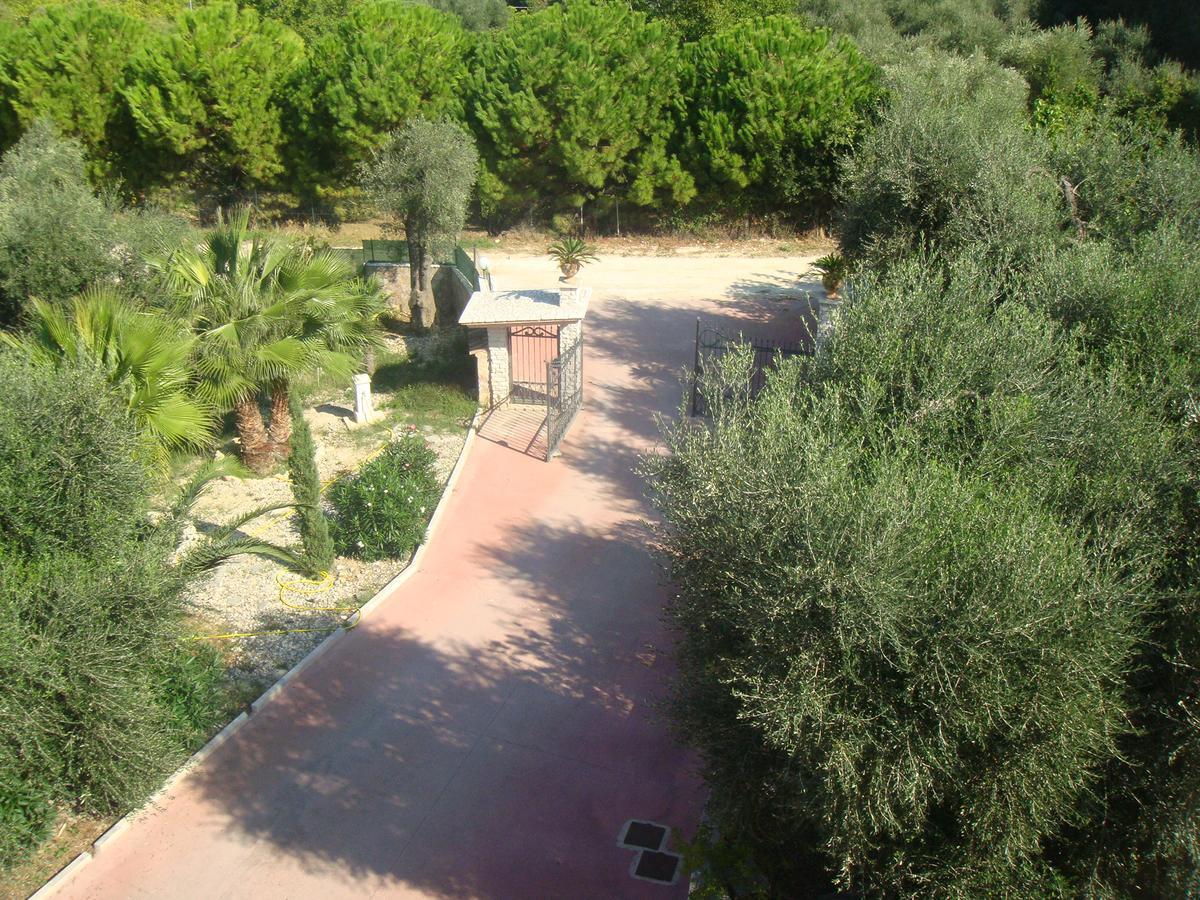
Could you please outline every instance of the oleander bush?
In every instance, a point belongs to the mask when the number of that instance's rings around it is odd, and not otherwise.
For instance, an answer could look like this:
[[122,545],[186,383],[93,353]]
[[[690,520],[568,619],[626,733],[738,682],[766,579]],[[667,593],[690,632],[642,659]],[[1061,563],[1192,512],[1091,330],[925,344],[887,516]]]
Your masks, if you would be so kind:
[[330,488],[328,494],[334,511],[332,532],[339,554],[369,560],[400,558],[413,551],[424,539],[428,523],[440,496],[441,486],[435,472],[436,454],[419,435],[409,434],[389,444],[382,453],[367,463],[357,472],[341,479]]

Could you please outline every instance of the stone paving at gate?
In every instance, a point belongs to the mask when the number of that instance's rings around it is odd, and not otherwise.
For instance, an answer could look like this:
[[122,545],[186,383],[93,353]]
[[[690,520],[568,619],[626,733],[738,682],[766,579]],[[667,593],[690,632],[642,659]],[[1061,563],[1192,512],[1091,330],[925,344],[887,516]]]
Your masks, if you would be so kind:
[[[672,673],[671,641],[660,617],[665,595],[643,523],[651,513],[633,466],[657,441],[656,414],[672,414],[681,399],[680,373],[691,364],[697,315],[731,333],[756,331],[787,341],[811,325],[805,292],[820,288],[800,281],[809,259],[704,260],[709,268],[692,270],[692,260],[614,257],[586,269],[579,280],[594,287],[585,345],[583,410],[553,462],[480,434],[417,570],[356,628],[338,641],[116,840],[107,844],[59,892],[67,897],[470,897],[491,898],[684,897],[686,877],[665,884],[676,837],[694,834],[705,797],[695,758],[672,740],[657,710]],[[492,266],[507,284],[554,285],[557,272],[545,258],[499,257]],[[663,847],[640,846],[627,828],[634,821],[662,827]]]

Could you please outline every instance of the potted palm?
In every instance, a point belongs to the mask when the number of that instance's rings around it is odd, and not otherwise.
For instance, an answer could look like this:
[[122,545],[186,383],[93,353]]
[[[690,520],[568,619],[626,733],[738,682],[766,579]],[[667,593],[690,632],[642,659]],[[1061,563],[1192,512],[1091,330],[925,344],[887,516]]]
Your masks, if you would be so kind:
[[550,257],[556,261],[565,281],[569,281],[577,275],[583,265],[596,260],[594,248],[578,237],[567,237],[551,245],[548,250]]
[[849,262],[840,254],[834,253],[826,255],[815,260],[811,271],[820,277],[828,299],[838,299],[840,288],[849,270]]

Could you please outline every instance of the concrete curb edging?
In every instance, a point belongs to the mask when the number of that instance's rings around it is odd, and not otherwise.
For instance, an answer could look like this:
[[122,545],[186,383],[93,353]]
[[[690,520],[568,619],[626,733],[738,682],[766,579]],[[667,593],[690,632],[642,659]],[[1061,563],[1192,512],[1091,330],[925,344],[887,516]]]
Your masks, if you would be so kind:
[[[251,717],[280,693],[283,688],[327,651],[349,631],[343,627],[338,627],[261,695],[191,756],[141,807],[126,814],[93,841],[91,848],[80,853],[30,896],[27,900],[43,900],[52,896],[69,882],[82,868],[111,843],[126,832],[136,819],[152,809],[187,775],[234,735]],[[474,441],[482,410],[477,409],[467,428],[467,436],[446,482],[427,528],[425,537],[403,570],[386,583],[374,596],[359,608],[357,625],[388,596],[414,573],[434,535],[437,527],[464,467],[468,452]]]
[[40,900],[53,894],[75,875],[84,865],[92,859],[92,852],[84,851],[77,856],[38,890],[30,896],[29,900]]

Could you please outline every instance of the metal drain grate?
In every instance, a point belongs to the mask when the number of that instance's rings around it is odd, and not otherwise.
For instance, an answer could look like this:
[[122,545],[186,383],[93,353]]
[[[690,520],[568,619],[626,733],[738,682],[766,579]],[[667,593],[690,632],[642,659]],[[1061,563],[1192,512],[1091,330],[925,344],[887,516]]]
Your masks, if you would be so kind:
[[669,829],[665,826],[643,821],[631,820],[627,824],[619,841],[620,845],[631,849],[660,850],[664,845]]
[[677,879],[681,858],[675,854],[648,850],[644,850],[639,855],[632,873],[636,877],[644,880],[667,884],[674,884]]

